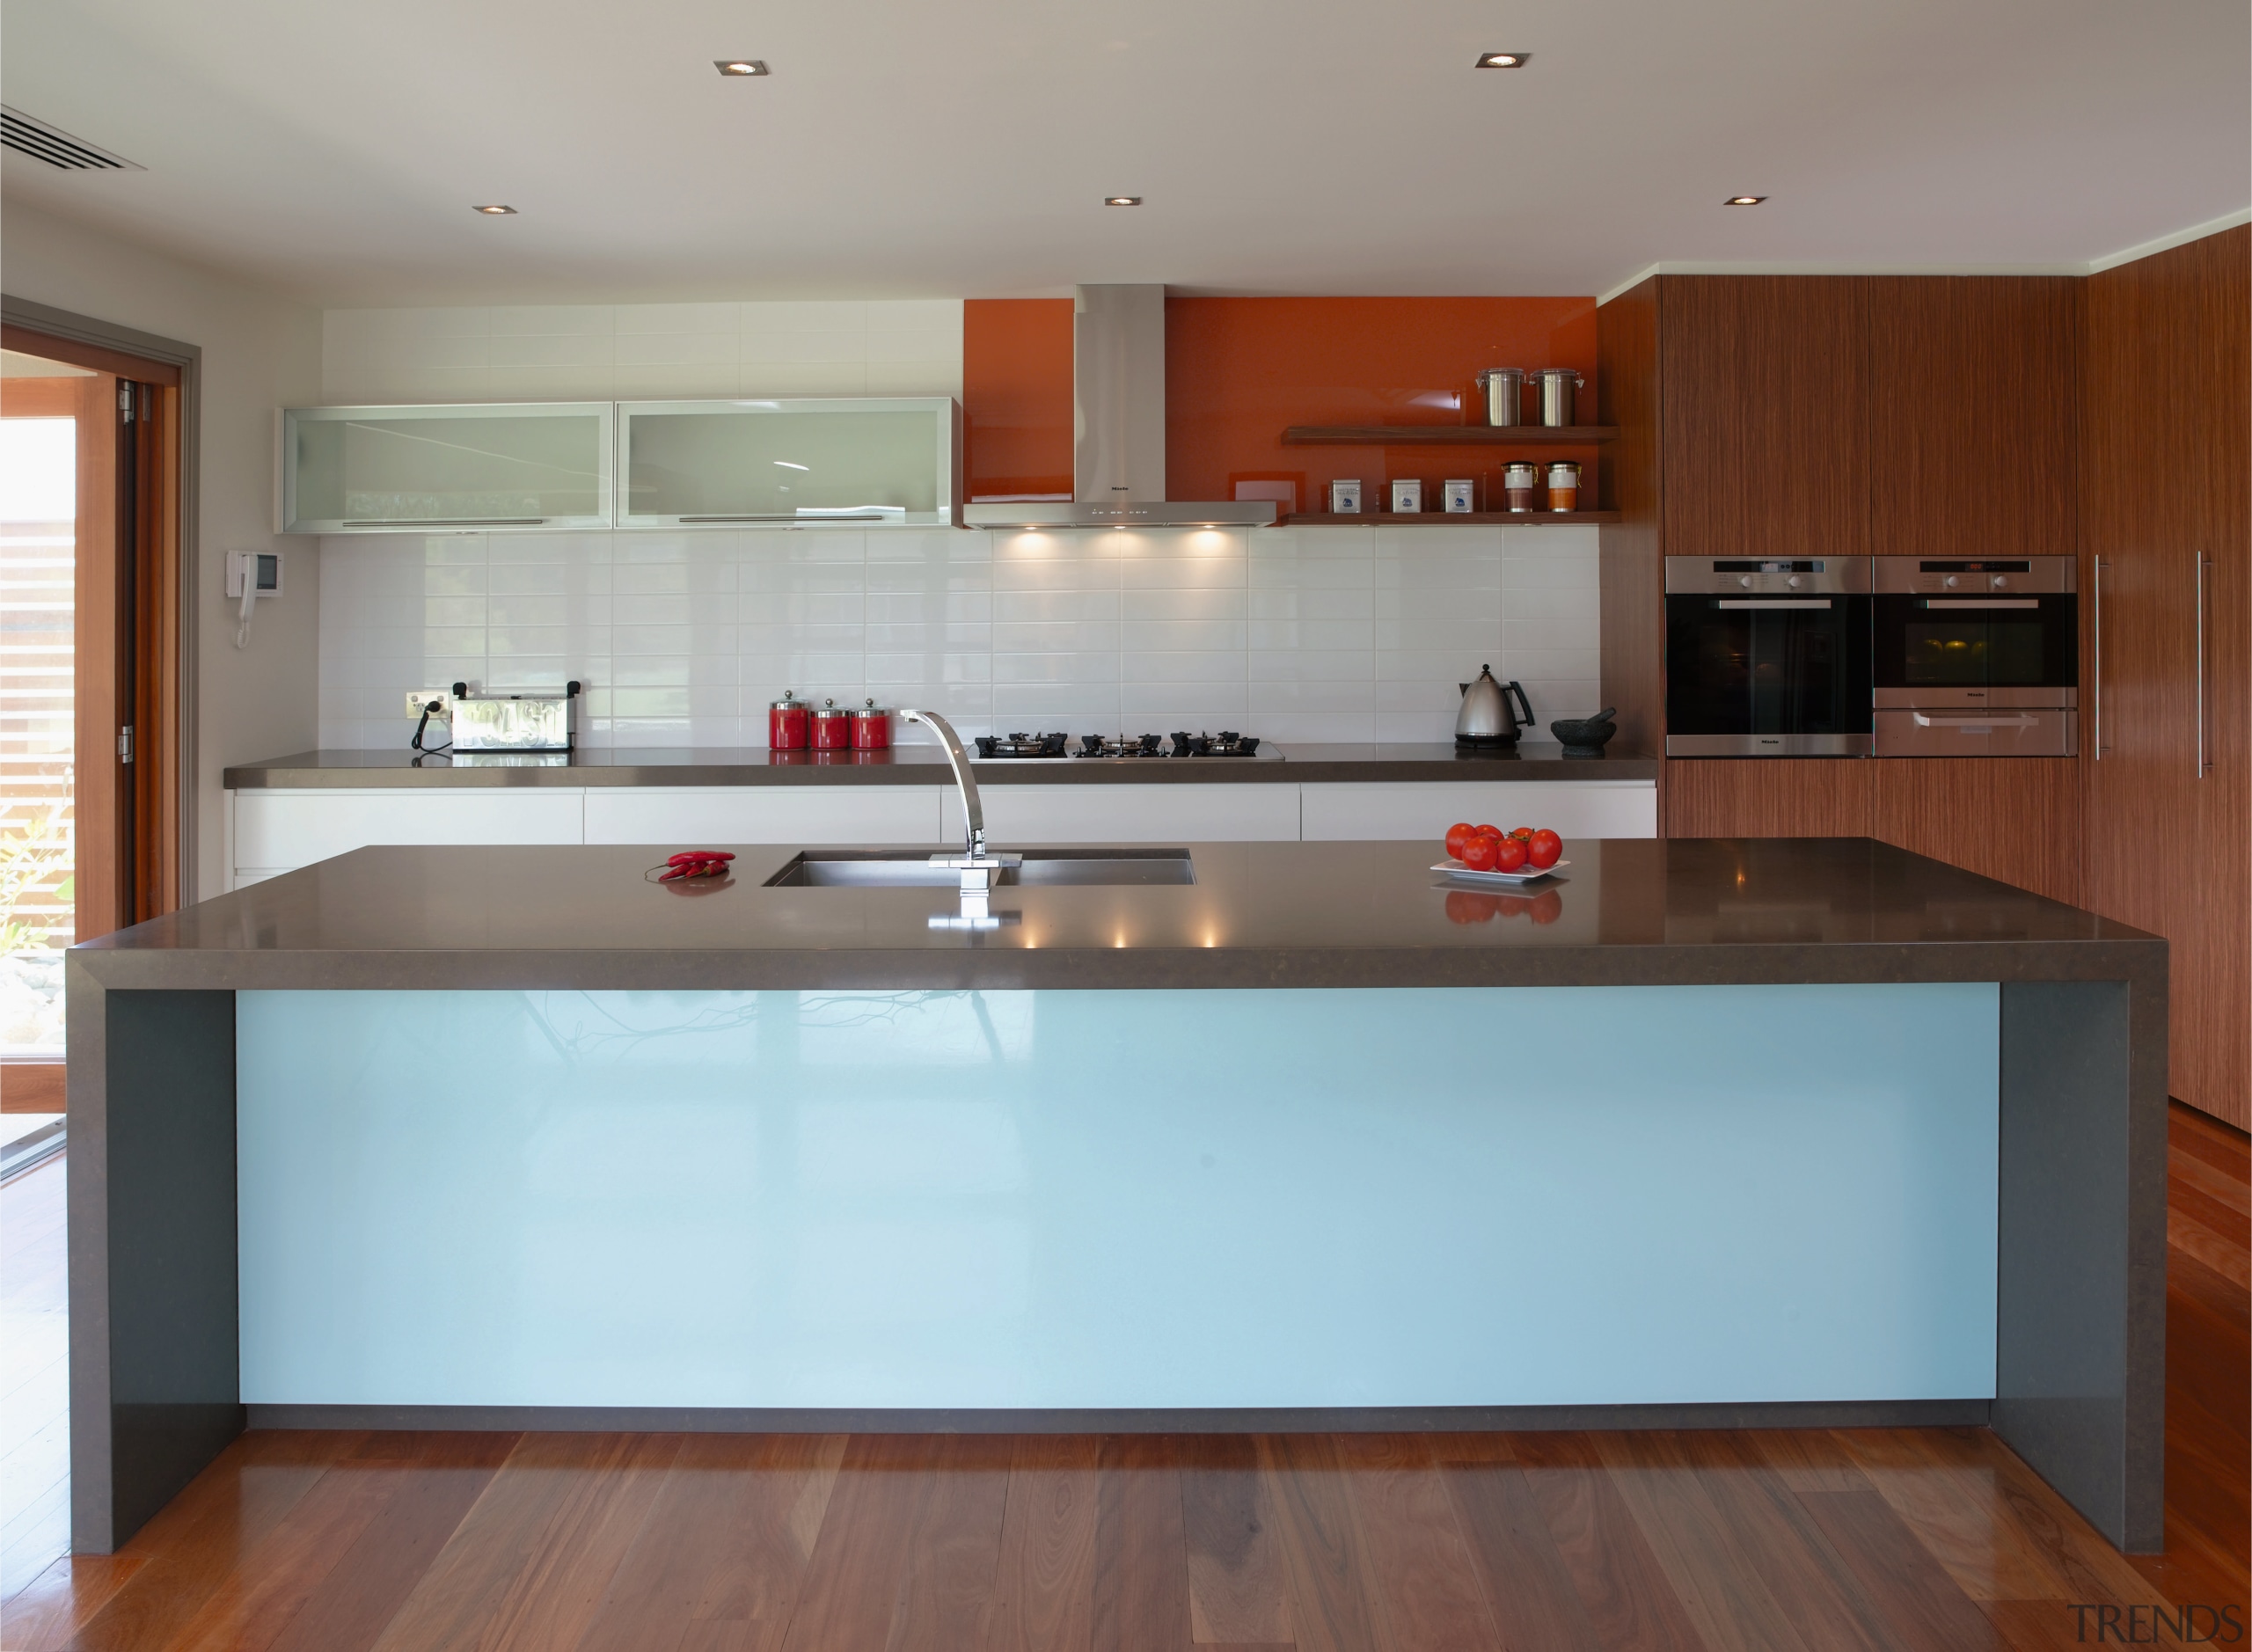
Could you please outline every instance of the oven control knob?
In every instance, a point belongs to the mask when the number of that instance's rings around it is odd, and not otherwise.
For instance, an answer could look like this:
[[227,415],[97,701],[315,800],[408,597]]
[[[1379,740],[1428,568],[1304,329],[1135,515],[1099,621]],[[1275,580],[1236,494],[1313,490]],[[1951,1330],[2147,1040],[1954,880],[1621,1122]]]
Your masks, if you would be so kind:
[[1753,582],[1751,575],[1739,575],[1739,585],[1744,588],[1750,588]]
[[1801,587],[1802,581],[1799,576],[1794,574],[1788,577],[1787,583],[1788,588],[1795,589]]
[[1992,583],[1993,588],[1999,589],[2007,588],[2007,580],[2006,575],[1996,574],[1992,577]]
[[1945,577],[1942,584],[1949,588],[1953,588],[1958,586],[1959,581],[1956,576],[1951,574]]

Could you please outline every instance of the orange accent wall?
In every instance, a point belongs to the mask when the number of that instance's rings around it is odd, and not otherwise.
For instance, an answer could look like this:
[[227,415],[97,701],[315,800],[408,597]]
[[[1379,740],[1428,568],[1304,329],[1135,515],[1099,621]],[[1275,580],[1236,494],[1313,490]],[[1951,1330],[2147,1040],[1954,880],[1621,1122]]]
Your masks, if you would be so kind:
[[[1425,481],[1425,510],[1437,511],[1438,486],[1451,477],[1471,475],[1498,493],[1500,464],[1509,456],[1581,460],[1585,499],[1598,497],[1595,449],[1285,448],[1283,428],[1301,424],[1484,424],[1483,402],[1473,376],[1484,368],[1570,367],[1582,374],[1577,420],[1595,422],[1596,308],[1593,297],[1178,297],[1167,299],[1167,493],[1175,500],[1229,500],[1239,482],[1294,484],[1298,511],[1322,511],[1330,479],[1357,477],[1365,486],[1364,512],[1381,511],[1389,480],[1414,477]],[[1073,491],[1071,301],[969,300],[964,305],[963,399],[967,426],[967,496]]]
[[1167,493],[1175,500],[1227,500],[1238,481],[1295,480],[1299,511],[1324,511],[1328,481],[1354,477],[1364,483],[1364,513],[1386,509],[1381,492],[1392,479],[1420,478],[1425,484],[1425,511],[1437,511],[1439,484],[1451,477],[1479,477],[1498,497],[1500,465],[1508,457],[1572,458],[1584,464],[1583,496],[1596,497],[1595,450],[1284,447],[1280,434],[1291,424],[1485,424],[1476,372],[1496,367],[1575,368],[1586,381],[1577,393],[1577,421],[1595,422],[1596,306],[1593,297],[1179,297],[1167,299]]
[[1069,299],[965,301],[963,311],[963,391],[966,499],[1029,493],[1071,494],[1074,487],[1073,302]]

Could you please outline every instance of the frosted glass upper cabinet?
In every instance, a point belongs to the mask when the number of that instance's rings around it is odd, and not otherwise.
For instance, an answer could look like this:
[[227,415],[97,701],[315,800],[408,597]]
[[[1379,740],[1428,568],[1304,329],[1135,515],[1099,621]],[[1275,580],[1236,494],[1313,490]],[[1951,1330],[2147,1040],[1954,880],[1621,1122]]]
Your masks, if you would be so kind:
[[618,525],[625,527],[744,523],[933,527],[956,524],[960,501],[960,413],[952,398],[804,398],[619,404],[620,469],[626,480]]
[[612,525],[614,433],[612,403],[292,409],[282,414],[282,524],[285,533],[337,533],[448,529],[514,530],[602,529]]

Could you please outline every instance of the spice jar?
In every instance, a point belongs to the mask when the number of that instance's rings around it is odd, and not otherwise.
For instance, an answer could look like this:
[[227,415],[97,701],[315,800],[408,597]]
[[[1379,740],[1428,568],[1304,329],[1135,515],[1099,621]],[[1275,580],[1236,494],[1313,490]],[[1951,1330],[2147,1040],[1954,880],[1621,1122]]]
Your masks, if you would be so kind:
[[1559,460],[1550,464],[1548,473],[1549,509],[1553,512],[1569,512],[1576,509],[1583,466],[1577,462]]
[[809,709],[805,704],[795,700],[793,691],[786,691],[781,699],[770,703],[769,748],[774,750],[802,750],[808,749],[810,738]]
[[1540,467],[1534,462],[1520,461],[1509,464],[1504,471],[1504,489],[1506,506],[1509,510],[1528,512],[1535,508],[1535,494],[1541,486]]
[[878,707],[871,697],[864,702],[864,708],[852,712],[852,742],[853,749],[859,751],[887,751],[890,746],[890,713],[886,709]]
[[852,716],[849,711],[837,706],[833,698],[829,698],[811,716],[812,746],[815,751],[848,751],[852,744]]

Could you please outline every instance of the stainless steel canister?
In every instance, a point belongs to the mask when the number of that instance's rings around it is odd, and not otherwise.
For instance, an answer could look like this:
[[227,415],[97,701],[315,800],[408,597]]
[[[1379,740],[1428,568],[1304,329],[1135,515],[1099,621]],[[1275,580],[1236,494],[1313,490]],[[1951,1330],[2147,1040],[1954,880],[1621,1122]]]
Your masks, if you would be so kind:
[[1485,390],[1488,426],[1509,427],[1521,424],[1522,395],[1525,374],[1519,369],[1496,369],[1478,373],[1475,382]]
[[1568,427],[1576,424],[1575,411],[1576,391],[1584,382],[1576,370],[1566,369],[1538,369],[1532,376],[1538,382],[1540,407],[1540,423],[1545,427]]

